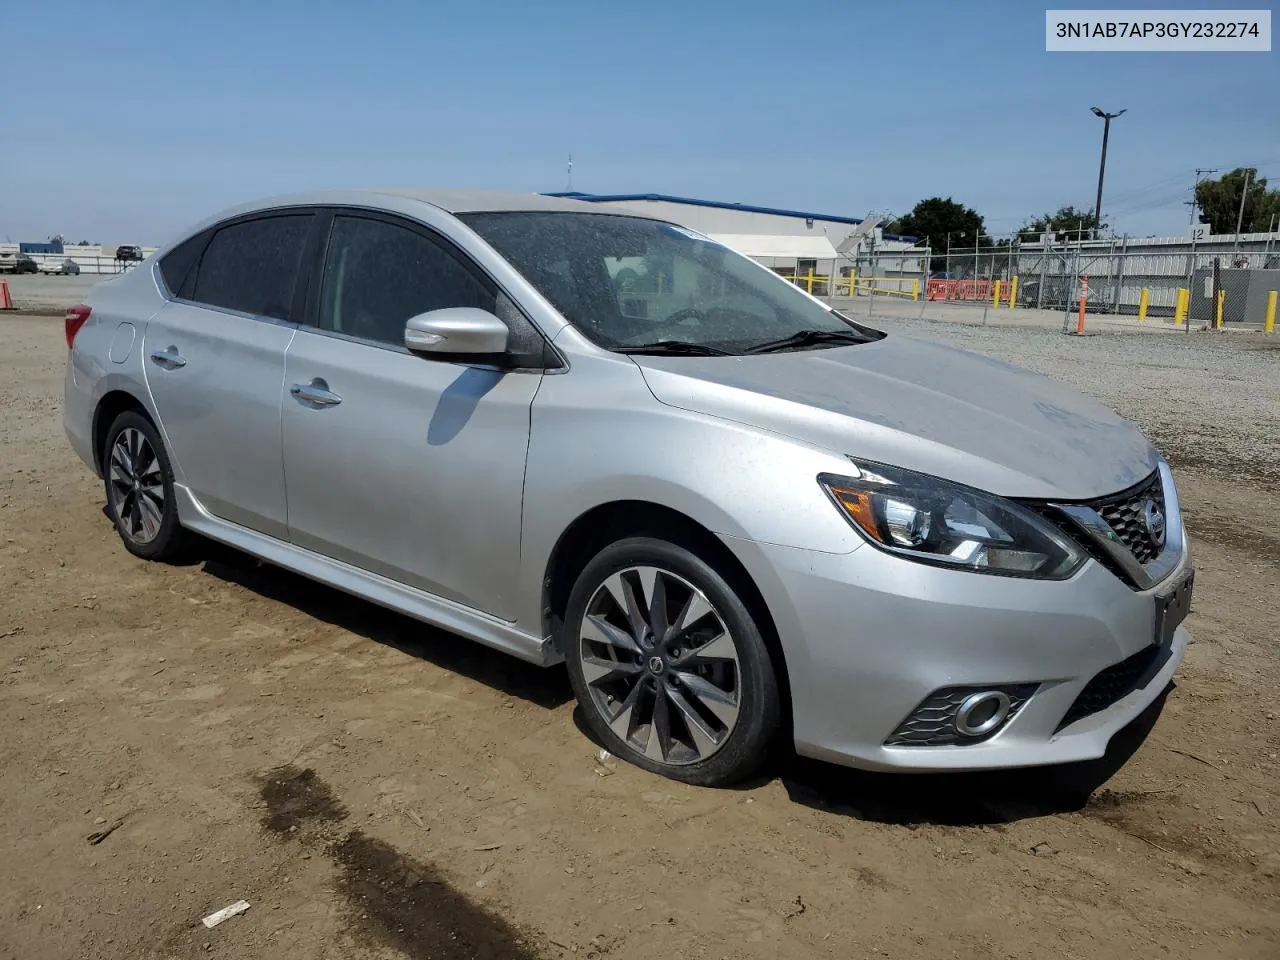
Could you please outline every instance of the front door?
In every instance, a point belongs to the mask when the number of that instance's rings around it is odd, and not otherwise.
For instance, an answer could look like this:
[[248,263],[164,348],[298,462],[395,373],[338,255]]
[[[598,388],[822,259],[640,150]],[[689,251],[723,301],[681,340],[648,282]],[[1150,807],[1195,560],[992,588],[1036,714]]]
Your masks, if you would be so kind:
[[514,619],[512,598],[518,570],[523,480],[528,445],[530,409],[541,375],[431,359],[409,353],[402,344],[406,319],[432,309],[454,306],[481,307],[518,323],[516,314],[479,270],[422,227],[376,215],[338,214],[329,229],[314,327],[301,327],[286,353],[283,434],[290,539],[301,546],[504,619]]
[[200,503],[215,516],[280,538],[287,534],[284,476],[281,459],[280,420],[286,348],[296,332],[292,317],[303,252],[314,214],[306,213],[243,220],[217,229],[201,255],[187,298],[169,301],[149,322],[144,333],[144,368],[167,445],[180,477]]

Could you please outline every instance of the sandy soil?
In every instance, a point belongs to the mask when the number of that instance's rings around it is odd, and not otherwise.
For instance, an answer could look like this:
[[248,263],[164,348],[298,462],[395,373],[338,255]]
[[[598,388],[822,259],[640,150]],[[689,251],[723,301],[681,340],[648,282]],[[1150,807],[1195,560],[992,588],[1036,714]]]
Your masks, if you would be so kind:
[[[297,957],[301,958],[692,957],[722,958],[1280,957],[1280,655],[1280,526],[1273,493],[1257,482],[1222,483],[1190,464],[1180,472],[1199,558],[1192,647],[1170,695],[1115,742],[1105,763],[1014,776],[890,778],[782,758],[757,782],[731,792],[685,788],[618,763],[602,764],[578,725],[562,671],[541,671],[228,552],[212,549],[184,568],[145,564],[124,552],[101,512],[102,489],[70,452],[61,433],[62,329],[56,318],[0,317],[0,721],[0,958]],[[199,918],[244,897],[252,908],[210,931]]]

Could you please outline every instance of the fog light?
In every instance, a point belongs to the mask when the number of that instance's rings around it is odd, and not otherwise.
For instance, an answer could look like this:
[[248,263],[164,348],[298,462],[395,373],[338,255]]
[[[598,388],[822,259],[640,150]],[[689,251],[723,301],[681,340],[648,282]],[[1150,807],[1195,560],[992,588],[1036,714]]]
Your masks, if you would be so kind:
[[987,735],[1002,725],[1009,716],[1011,705],[1010,697],[1002,691],[993,690],[974,693],[965,698],[957,711],[954,723],[957,733],[967,737],[979,737]]

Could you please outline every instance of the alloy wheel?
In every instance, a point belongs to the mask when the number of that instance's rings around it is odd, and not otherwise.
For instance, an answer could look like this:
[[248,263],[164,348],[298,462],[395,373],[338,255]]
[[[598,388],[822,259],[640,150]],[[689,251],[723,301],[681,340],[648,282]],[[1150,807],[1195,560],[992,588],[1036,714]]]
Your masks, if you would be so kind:
[[164,482],[160,462],[150,442],[142,431],[133,427],[126,427],[116,436],[108,460],[108,477],[112,510],[122,533],[135,543],[141,545],[151,543],[161,531],[165,506]]
[[612,731],[630,747],[654,762],[684,766],[706,760],[722,747],[736,727],[741,706],[742,679],[737,645],[725,622],[703,592],[682,577],[655,566],[632,566],[609,576],[591,595],[579,631],[578,658],[591,701]]

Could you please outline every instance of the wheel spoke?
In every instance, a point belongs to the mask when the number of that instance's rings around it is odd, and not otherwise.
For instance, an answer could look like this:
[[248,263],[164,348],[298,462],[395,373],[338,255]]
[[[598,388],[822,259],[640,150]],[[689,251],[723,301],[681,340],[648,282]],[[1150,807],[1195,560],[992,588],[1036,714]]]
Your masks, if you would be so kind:
[[589,614],[584,618],[582,630],[582,638],[589,641],[629,651],[637,654],[641,653],[639,643],[627,632],[616,627],[611,624],[601,616]]
[[683,672],[676,673],[682,686],[727,727],[732,727],[738,715],[739,707],[736,696],[716,686],[698,674]]
[[638,570],[641,608],[645,614],[645,621],[654,638],[662,638],[665,634],[667,627],[666,602],[666,588],[665,579],[656,568],[649,567]]
[[695,624],[709,614],[713,613],[712,607],[700,591],[694,590],[690,595],[679,615],[663,635],[664,642],[669,642],[675,639],[681,634],[687,631]]
[[643,635],[647,622],[642,598],[637,597],[635,588],[628,578],[619,573],[610,577],[605,583],[605,587],[626,616],[634,635],[638,637]]
[[691,667],[702,663],[713,662],[719,663],[728,660],[738,663],[738,649],[733,642],[733,638],[721,628],[720,635],[702,645],[686,652],[675,664],[681,667]]
[[137,498],[131,489],[126,495],[121,507],[121,513],[130,536],[136,538],[140,528],[140,511],[138,506]]
[[140,482],[147,484],[158,485],[162,483],[161,471],[158,458],[152,450],[151,455],[145,468],[140,470],[139,475]]
[[144,536],[149,541],[158,534],[162,520],[162,514],[157,505],[148,496],[138,496],[136,501],[138,505]]
[[700,759],[707,756],[719,748],[720,742],[696,710],[678,690],[669,689],[667,694],[672,704],[679,712],[691,736],[692,744]]
[[583,657],[582,662],[584,678],[588,684],[603,684],[629,677],[633,677],[645,669],[643,664],[630,662],[609,660],[596,657]]
[[127,447],[127,438],[122,435],[116,442],[112,450],[111,459],[112,463],[131,483],[134,477],[134,466]]
[[654,699],[653,711],[644,752],[646,757],[658,761],[665,761],[670,751],[670,708],[668,698],[660,689]]
[[636,683],[622,703],[618,711],[609,721],[610,729],[624,741],[629,741],[634,724],[634,710],[644,690],[644,683]]

